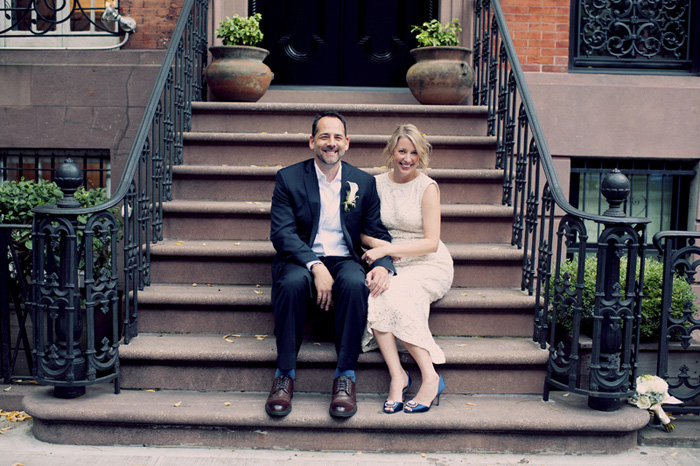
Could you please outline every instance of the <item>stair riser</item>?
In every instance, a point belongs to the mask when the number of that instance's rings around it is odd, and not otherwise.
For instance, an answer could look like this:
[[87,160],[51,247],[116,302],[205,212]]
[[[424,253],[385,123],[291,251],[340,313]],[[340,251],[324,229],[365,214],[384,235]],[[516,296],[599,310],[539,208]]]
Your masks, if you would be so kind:
[[[637,432],[625,433],[550,432],[535,430],[521,432],[474,430],[444,431],[388,429],[384,430],[316,429],[301,429],[249,426],[250,425],[201,428],[183,428],[167,424],[126,424],[122,422],[88,423],[58,423],[34,419],[32,431],[37,440],[50,443],[64,443],[70,438],[72,444],[89,445],[189,445],[218,447],[228,449],[255,449],[325,451],[388,452],[402,453],[487,452],[505,452],[526,454],[591,452],[609,455],[633,449],[637,446]],[[369,406],[363,409],[376,409]]]
[[[272,143],[262,144],[255,142],[248,143],[224,144],[195,143],[191,141],[186,141],[183,158],[185,163],[202,165],[287,166],[313,157],[313,152],[304,144],[293,146],[286,144],[277,145]],[[466,146],[451,146],[447,148],[435,147],[429,167],[436,168],[491,169],[495,167],[495,147],[486,146],[478,147]],[[382,154],[384,144],[376,145],[351,144],[350,148],[342,159],[358,167],[380,167],[385,163]]]
[[[152,257],[151,268],[151,278],[154,283],[196,283],[200,286],[208,284],[221,284],[262,285],[271,284],[271,258],[261,258],[255,261],[248,258],[226,257],[211,257],[193,258],[172,257],[165,260],[158,258]],[[488,262],[478,261],[455,261],[455,270],[453,286],[466,287],[513,287],[520,286],[521,280],[520,261],[509,261],[493,260]]]
[[[149,333],[211,333],[232,332],[244,334],[272,334],[274,330],[274,322],[271,307],[267,306],[256,309],[251,307],[240,308],[224,307],[213,309],[190,308],[184,309],[153,309],[142,306],[139,309],[139,331]],[[440,309],[431,309],[429,321],[431,330],[435,335],[448,336],[477,336],[494,337],[499,336],[530,337],[532,333],[532,310],[509,311],[479,310],[452,310],[448,312]]]
[[[256,240],[269,239],[270,229],[270,221],[269,216],[226,215],[208,216],[188,216],[168,214],[164,219],[164,234],[166,238],[174,238],[187,241],[201,238],[203,227],[207,232],[207,239],[214,240]],[[441,238],[445,242],[493,243],[510,241],[510,231],[511,219],[505,218],[443,217],[441,225]]]
[[[180,177],[176,175],[173,181],[173,199],[178,200],[246,201],[270,201],[274,187],[274,177],[263,179],[240,178],[188,177]],[[489,180],[445,181],[437,180],[440,190],[440,199],[443,204],[467,203],[472,204],[491,204],[500,199],[502,191],[502,183],[498,180]]]
[[[274,353],[270,362],[246,366],[235,366],[236,362],[218,363],[197,362],[196,366],[184,361],[174,361],[167,363],[132,361],[122,356],[121,365],[121,386],[125,389],[158,389],[256,391],[269,391],[274,377]],[[504,366],[490,365],[486,366],[466,365],[455,366],[441,365],[438,370],[445,379],[447,387],[445,394],[453,393],[466,394],[478,393],[519,394],[538,394],[542,392],[545,366]],[[331,392],[335,362],[312,366],[298,361],[294,392]],[[384,365],[367,365],[362,363],[362,354],[357,369],[357,393],[385,393],[389,384],[388,371]],[[407,356],[402,361],[415,380],[415,387],[411,394],[420,386],[420,373],[415,364]],[[231,347],[231,351],[235,351],[235,342]]]
[[[481,136],[487,133],[486,118],[474,117],[459,118],[451,114],[403,114],[395,112],[391,114],[375,115],[371,114],[361,115],[345,114],[348,134],[352,142],[353,135],[366,134],[384,135],[388,138],[400,124],[413,123],[423,134],[432,135],[463,136]],[[229,113],[216,113],[198,112],[193,120],[192,131],[199,132],[274,133],[280,132],[281,127],[288,133],[311,135],[311,125],[316,112],[300,114],[278,113],[252,113],[241,111]]]

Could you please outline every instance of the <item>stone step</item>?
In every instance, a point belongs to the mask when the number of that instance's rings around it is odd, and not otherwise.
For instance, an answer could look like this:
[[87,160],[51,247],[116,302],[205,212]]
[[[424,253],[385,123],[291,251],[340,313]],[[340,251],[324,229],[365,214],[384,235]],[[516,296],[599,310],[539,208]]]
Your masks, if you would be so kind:
[[[270,268],[275,251],[270,241],[198,240],[179,241],[173,240],[166,240],[151,246],[151,283],[196,283],[200,285],[213,284],[262,285],[271,284]],[[521,282],[521,273],[522,251],[508,245],[492,243],[472,244],[460,244],[446,243],[455,265],[454,287],[519,287]]]
[[[184,150],[183,159],[186,164],[241,166],[286,166],[310,158],[313,154],[309,147],[309,130],[304,133],[251,133],[217,132],[192,132],[184,134]],[[433,147],[430,166],[434,168],[491,169],[495,166],[496,137],[483,136],[439,136],[427,136]],[[360,134],[350,137],[350,146],[343,159],[359,167],[378,167],[384,163],[382,153],[391,131],[385,134]]]
[[[123,389],[243,390],[269,390],[276,366],[276,346],[274,336],[266,334],[246,335],[229,326],[226,334],[141,334],[127,345],[120,346],[120,363]],[[438,368],[447,383],[446,393],[466,393],[533,394],[542,392],[548,353],[529,338],[436,337],[436,341],[445,353],[446,363]],[[333,373],[337,361],[334,343],[326,338],[306,338],[298,356],[295,392],[320,392],[331,386]],[[379,351],[375,350],[360,355],[357,368],[358,393],[383,393],[389,385],[388,372]],[[416,381],[416,387],[420,385],[420,373],[409,354],[401,354],[401,359]]]
[[[271,202],[245,201],[230,202],[218,201],[172,201],[163,205],[164,219],[164,233],[166,237],[189,241],[202,238],[202,228],[206,227],[206,238],[217,240],[252,240],[269,239]],[[445,242],[459,242],[480,243],[509,242],[511,238],[512,208],[498,205],[447,204],[442,206],[441,237]]]
[[[274,326],[269,286],[239,285],[201,285],[155,284],[139,292],[139,330],[148,333],[158,332],[167,333],[220,333],[223,329],[234,328],[243,333],[257,333],[272,334]],[[528,337],[532,335],[534,297],[529,296],[518,289],[498,288],[452,288],[445,297],[431,305],[430,328],[435,335],[448,336],[499,336]]]
[[[173,167],[173,199],[180,200],[244,201],[269,201],[272,196],[276,173],[281,167],[203,165],[180,165]],[[425,173],[439,183],[441,202],[445,204],[461,203],[480,204],[492,204],[500,199],[502,192],[502,183],[503,171],[492,169],[428,169]],[[373,175],[381,174],[385,169],[367,167],[363,170]]]
[[439,135],[486,135],[487,126],[486,119],[488,107],[482,106],[442,105],[372,104],[351,103],[347,104],[259,102],[254,103],[238,102],[192,102],[192,130],[198,132],[277,133],[282,128],[290,134],[305,134],[307,139],[311,132],[312,121],[316,114],[326,111],[338,112],[346,118],[348,134],[352,140],[353,136],[359,134],[374,134],[388,136],[401,124],[412,123],[424,134]]
[[295,393],[292,412],[283,419],[272,419],[263,410],[266,392],[212,392],[169,390],[150,392],[142,390],[125,390],[116,397],[109,386],[88,386],[86,395],[74,400],[54,399],[51,388],[43,388],[28,396],[24,404],[27,412],[34,417],[33,434],[42,442],[90,445],[191,445],[241,449],[270,449],[372,452],[461,452],[562,453],[570,454],[589,453],[613,454],[636,448],[637,430],[648,423],[648,413],[628,405],[613,413],[597,413],[586,406],[586,398],[576,395],[566,396],[554,393],[550,401],[544,403],[539,396],[484,396],[448,394],[440,398],[440,405],[421,415],[398,414],[389,417],[380,411],[385,395],[358,395],[358,414],[343,422],[328,415],[329,394],[325,388],[320,394]]
[[417,105],[418,101],[413,96],[408,87],[393,88],[359,87],[336,87],[330,86],[326,87],[316,86],[275,85],[274,82],[258,102],[265,103],[327,103],[336,105],[341,103],[348,104],[388,104]]

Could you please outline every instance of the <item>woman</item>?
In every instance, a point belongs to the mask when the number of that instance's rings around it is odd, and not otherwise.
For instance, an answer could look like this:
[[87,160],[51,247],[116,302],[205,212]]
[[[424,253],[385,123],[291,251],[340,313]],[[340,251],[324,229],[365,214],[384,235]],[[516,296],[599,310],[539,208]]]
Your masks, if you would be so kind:
[[[386,165],[390,170],[377,176],[377,187],[381,203],[381,219],[393,238],[391,243],[366,236],[362,240],[369,249],[362,257],[369,264],[385,255],[395,258],[396,275],[392,276],[389,289],[379,296],[369,298],[368,325],[387,365],[391,379],[389,395],[384,405],[384,412],[391,414],[402,410],[408,413],[427,412],[445,388],[444,380],[436,371],[433,364],[445,363],[444,353],[434,341],[428,325],[430,303],[444,296],[451,286],[453,275],[453,262],[448,250],[440,240],[440,224],[441,220],[439,192],[436,182],[417,169],[428,167],[431,146],[414,125],[406,124],[398,127],[389,140],[384,150]],[[403,397],[411,383],[410,375],[401,366],[396,339],[401,342],[417,363],[422,375],[422,385],[413,399],[404,405]],[[367,350],[371,345],[371,335],[367,333],[363,347]]]

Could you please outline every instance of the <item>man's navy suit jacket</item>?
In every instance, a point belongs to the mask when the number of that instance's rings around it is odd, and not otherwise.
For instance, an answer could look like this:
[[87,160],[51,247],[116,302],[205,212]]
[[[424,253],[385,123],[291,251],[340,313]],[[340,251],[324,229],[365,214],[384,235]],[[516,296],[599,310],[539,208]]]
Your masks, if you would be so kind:
[[[284,168],[277,173],[271,208],[271,240],[277,252],[273,266],[281,261],[296,263],[303,266],[319,258],[311,248],[318,230],[321,204],[317,177],[313,158]],[[345,162],[342,162],[342,184],[340,194],[340,223],[348,247],[355,260],[362,263],[361,258],[362,254],[360,232],[372,237],[390,241],[391,237],[380,220],[380,203],[376,188],[376,182],[374,177]],[[356,205],[346,211],[342,204],[346,199],[350,186],[349,181],[357,183],[358,188]],[[395,270],[390,257],[385,257],[374,262],[372,267],[383,266],[394,273]]]

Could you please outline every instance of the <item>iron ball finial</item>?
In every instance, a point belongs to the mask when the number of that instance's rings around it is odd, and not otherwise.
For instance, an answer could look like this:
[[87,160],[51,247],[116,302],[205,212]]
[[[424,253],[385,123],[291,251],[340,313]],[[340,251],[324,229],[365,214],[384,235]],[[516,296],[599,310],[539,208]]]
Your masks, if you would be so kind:
[[619,169],[615,168],[612,172],[605,176],[601,184],[600,192],[606,199],[610,207],[602,214],[607,216],[622,217],[626,216],[624,211],[622,205],[630,192],[630,181],[625,175],[621,173]]
[[57,206],[66,208],[81,207],[80,202],[73,196],[79,186],[81,186],[83,182],[82,171],[80,167],[73,162],[71,158],[69,158],[56,169],[54,180],[64,194],[63,198],[58,201]]

